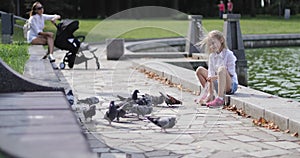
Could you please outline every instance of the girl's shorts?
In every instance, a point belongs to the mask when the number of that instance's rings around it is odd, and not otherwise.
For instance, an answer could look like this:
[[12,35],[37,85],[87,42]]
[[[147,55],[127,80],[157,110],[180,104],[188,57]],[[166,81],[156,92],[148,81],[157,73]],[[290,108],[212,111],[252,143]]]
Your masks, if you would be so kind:
[[[234,82],[232,82],[231,89],[230,91],[226,93],[226,94],[230,95],[235,93],[236,92],[238,88],[238,84]],[[218,91],[218,83],[216,79],[214,82],[214,86],[217,93]]]

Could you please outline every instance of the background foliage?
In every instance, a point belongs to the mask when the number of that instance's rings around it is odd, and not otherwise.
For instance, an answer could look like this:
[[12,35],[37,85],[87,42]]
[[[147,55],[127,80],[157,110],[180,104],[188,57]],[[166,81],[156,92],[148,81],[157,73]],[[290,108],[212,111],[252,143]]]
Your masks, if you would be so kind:
[[[101,18],[103,19],[121,11],[132,8],[136,7],[145,6],[160,6],[175,9],[187,14],[202,15],[205,17],[218,17],[218,9],[217,5],[219,2],[219,0],[154,0],[62,0],[40,0],[45,7],[45,11],[48,13],[56,13],[61,15],[65,18]],[[249,15],[254,16],[257,14],[264,14],[280,16],[284,16],[284,9],[288,8],[291,9],[291,15],[298,14],[300,11],[300,0],[231,0],[234,4],[234,13],[238,13],[244,15]],[[0,0],[0,10],[14,13],[23,17],[28,17],[27,13],[30,9],[32,5],[36,0]],[[262,2],[264,2],[264,7],[262,7]],[[226,3],[228,0],[222,0]]]

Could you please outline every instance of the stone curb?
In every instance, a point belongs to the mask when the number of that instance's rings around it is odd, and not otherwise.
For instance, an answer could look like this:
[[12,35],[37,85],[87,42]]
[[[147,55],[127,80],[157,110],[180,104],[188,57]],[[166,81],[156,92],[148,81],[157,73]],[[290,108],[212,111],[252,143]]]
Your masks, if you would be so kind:
[[[249,115],[253,118],[257,119],[261,117],[266,119],[267,121],[271,121],[278,125],[281,130],[285,130],[289,129],[291,133],[300,132],[300,117],[296,114],[300,114],[300,103],[287,99],[279,97],[239,85],[239,88],[236,94],[232,95],[227,95],[225,100],[229,100],[229,105],[236,105],[238,109],[242,109],[245,113]],[[152,71],[161,77],[165,77],[174,83],[181,84],[183,88],[187,88],[193,91],[200,91],[200,85],[197,80],[194,71],[186,69],[169,64],[163,62],[157,61],[155,65],[153,64],[140,65],[141,61],[132,61],[139,69],[144,69],[148,71]]]

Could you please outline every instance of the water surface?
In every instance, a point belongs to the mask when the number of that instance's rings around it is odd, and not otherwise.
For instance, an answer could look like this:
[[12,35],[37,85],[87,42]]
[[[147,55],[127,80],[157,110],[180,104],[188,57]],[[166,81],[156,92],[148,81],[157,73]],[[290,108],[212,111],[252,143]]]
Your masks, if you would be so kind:
[[248,63],[248,83],[249,87],[282,97],[287,98],[291,98],[300,101],[300,47],[294,47],[290,48],[271,48],[249,49],[245,50]]

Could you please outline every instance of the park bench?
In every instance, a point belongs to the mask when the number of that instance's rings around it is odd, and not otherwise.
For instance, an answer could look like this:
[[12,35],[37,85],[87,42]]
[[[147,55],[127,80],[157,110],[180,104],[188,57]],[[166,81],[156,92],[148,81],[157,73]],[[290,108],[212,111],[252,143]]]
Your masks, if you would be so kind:
[[0,89],[0,117],[1,121],[0,126],[0,152],[6,156],[11,157],[44,157],[55,158],[76,157],[97,157],[97,154],[92,152],[89,147],[86,137],[83,133],[77,118],[71,110],[70,105],[66,98],[64,88],[57,84],[60,79],[57,76],[48,60],[41,60],[42,53],[40,51],[45,52],[42,46],[30,46],[30,58],[27,64],[24,76],[17,73],[8,66],[0,58],[0,72],[1,76]]

